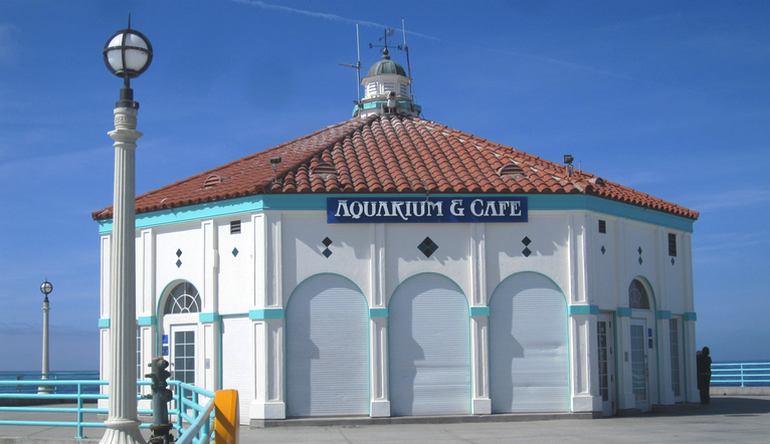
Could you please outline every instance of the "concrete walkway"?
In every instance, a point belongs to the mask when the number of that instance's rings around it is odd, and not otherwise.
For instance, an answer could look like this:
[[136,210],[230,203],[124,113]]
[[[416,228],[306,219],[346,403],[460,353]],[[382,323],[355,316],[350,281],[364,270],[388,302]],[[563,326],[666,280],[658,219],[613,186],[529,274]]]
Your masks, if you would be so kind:
[[[241,443],[367,443],[392,444],[507,443],[675,443],[691,442],[704,443],[770,443],[770,397],[720,397],[712,398],[712,404],[699,408],[630,417],[601,419],[560,419],[539,421],[435,424],[406,424],[343,426],[304,426],[265,428],[241,428]],[[0,426],[0,444],[28,443],[32,444],[73,443],[74,429],[65,428],[19,427]],[[0,418],[5,419],[12,417],[19,418],[19,414],[3,413]],[[89,429],[89,437],[97,438],[96,429]],[[97,440],[87,440],[82,442],[97,442]]]

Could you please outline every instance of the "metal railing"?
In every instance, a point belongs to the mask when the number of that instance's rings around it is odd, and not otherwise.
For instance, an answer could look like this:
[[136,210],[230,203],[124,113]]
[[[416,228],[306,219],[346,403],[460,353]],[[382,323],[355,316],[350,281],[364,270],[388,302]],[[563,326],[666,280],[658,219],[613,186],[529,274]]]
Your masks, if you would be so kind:
[[[0,425],[21,426],[72,427],[76,429],[75,438],[80,439],[85,438],[84,428],[106,428],[103,422],[85,420],[85,414],[108,414],[108,408],[84,407],[85,403],[109,398],[107,394],[98,393],[100,386],[109,385],[107,380],[66,380],[38,379],[36,380],[0,380],[0,401],[4,399],[29,400],[54,403],[71,402],[76,406],[51,407],[47,406],[0,406],[0,412],[33,413],[71,413],[75,415],[74,420],[41,420],[19,419],[0,419]],[[172,380],[167,383],[175,389],[173,404],[169,409],[169,414],[172,419],[172,424],[179,434],[178,440],[184,438],[186,443],[208,443],[213,434],[214,393],[179,381]],[[137,409],[138,415],[152,415],[151,409]],[[151,426],[151,422],[140,421],[139,428],[146,429]],[[148,380],[141,380],[136,382],[140,386],[148,386],[152,383]],[[200,396],[207,398],[204,407],[199,404]],[[9,386],[16,386],[15,392],[1,389]],[[137,400],[143,399],[142,395],[137,395]]]
[[713,363],[712,367],[711,386],[730,386],[749,387],[770,386],[770,362],[736,362],[734,363]]

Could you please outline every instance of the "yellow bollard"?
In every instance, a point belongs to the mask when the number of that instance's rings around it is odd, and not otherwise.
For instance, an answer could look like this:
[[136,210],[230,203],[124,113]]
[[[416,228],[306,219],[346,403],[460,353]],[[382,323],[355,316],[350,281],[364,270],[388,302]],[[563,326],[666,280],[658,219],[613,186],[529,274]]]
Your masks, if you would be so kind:
[[215,420],[214,424],[215,436],[215,444],[237,444],[239,440],[239,421],[238,394],[237,390],[227,389],[225,390],[216,390],[214,399],[215,407]]

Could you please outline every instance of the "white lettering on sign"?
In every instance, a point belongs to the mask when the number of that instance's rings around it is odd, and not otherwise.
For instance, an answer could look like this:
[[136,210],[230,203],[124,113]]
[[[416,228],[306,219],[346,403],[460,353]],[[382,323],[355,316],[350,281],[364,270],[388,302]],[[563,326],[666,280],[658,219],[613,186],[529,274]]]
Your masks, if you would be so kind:
[[477,198],[469,197],[456,198],[452,197],[412,198],[390,198],[370,199],[349,197],[351,198],[327,198],[327,214],[329,223],[352,222],[464,222],[482,221],[499,222],[527,222],[527,197],[509,198],[481,197]]

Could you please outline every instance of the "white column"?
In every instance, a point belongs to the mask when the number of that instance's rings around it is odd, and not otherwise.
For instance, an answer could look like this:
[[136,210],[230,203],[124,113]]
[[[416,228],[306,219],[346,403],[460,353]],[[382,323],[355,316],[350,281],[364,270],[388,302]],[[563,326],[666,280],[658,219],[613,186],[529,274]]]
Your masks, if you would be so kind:
[[[41,375],[41,379],[48,379],[49,367],[49,300],[46,294],[42,305],[43,319],[42,344]],[[39,393],[50,393],[50,387],[45,386],[41,386],[38,390]]]
[[107,428],[100,443],[145,443],[138,427],[136,393],[136,357],[135,342],[136,338],[135,221],[135,154],[136,142],[141,135],[136,129],[137,108],[119,107],[114,110],[115,129],[107,134],[114,140],[115,164],[110,297],[110,343],[109,414],[105,424]]

